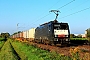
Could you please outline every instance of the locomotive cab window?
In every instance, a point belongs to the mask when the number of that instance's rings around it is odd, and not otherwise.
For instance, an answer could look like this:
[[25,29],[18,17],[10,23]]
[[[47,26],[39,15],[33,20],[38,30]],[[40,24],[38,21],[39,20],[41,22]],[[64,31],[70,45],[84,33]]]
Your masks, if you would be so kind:
[[60,24],[54,24],[54,29],[59,30],[60,28]]
[[60,29],[64,30],[68,29],[68,28],[67,24],[54,24],[54,29],[59,30]]
[[68,30],[66,29],[68,29],[68,25],[66,24],[61,24],[61,28],[60,29]]

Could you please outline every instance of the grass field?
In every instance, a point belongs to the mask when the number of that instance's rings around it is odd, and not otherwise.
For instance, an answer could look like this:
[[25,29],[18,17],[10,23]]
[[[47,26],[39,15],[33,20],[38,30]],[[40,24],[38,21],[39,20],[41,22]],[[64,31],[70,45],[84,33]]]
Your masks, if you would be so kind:
[[70,40],[87,40],[87,38],[70,38]]
[[0,38],[0,50],[4,44],[5,43],[4,38]]
[[0,49],[1,49],[5,42],[6,41],[0,41]]
[[[17,51],[21,57],[22,59],[35,60],[61,60],[59,59],[63,60],[68,59],[66,60],[71,60],[71,58],[70,57],[61,55],[56,53],[57,52],[52,52],[52,53],[48,51],[40,49],[41,48],[37,48],[34,46],[28,45],[27,43],[23,43],[16,41],[11,41],[13,46],[13,48],[14,46],[16,51],[17,49]],[[25,55],[24,57],[22,56]],[[22,52],[22,53],[21,54],[21,52]]]
[[[81,50],[77,49],[79,48],[77,47],[73,49],[74,48],[70,49],[71,50],[66,52],[70,52],[71,56],[72,57],[66,56],[63,54],[59,54],[54,51],[52,52],[46,51],[48,50],[43,50],[34,46],[30,45],[26,43],[24,43],[17,41],[11,41],[14,48],[18,51],[20,56],[22,56],[22,59],[35,60],[85,60],[86,59],[89,60],[89,58],[90,54],[86,52],[85,54],[88,54],[84,56],[86,57],[82,58],[80,57],[79,53],[81,53]],[[24,58],[23,56],[24,54]],[[87,59],[87,58],[88,58],[88,59]]]
[[4,38],[0,38],[0,42],[2,40],[4,40]]
[[14,54],[14,51],[11,46],[9,41],[6,41],[0,51],[0,60],[18,60],[18,56],[17,58],[16,54]]
[[[84,60],[86,59],[82,59],[80,58],[78,53],[77,52],[79,51],[78,48],[72,49],[70,49],[70,52],[72,57],[66,56],[63,54],[59,54],[54,51],[52,52],[46,51],[48,50],[43,50],[39,48],[28,44],[28,43],[16,41],[9,39],[8,39],[3,46],[0,51],[0,59],[3,60],[20,60],[18,59],[23,60],[78,60],[76,59],[81,60],[79,59]],[[88,53],[87,52],[88,56],[90,56]]]

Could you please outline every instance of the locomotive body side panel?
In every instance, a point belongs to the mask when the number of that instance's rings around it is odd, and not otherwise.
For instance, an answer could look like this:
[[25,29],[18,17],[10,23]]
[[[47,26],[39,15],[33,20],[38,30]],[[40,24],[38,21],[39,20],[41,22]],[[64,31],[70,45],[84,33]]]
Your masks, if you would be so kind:
[[48,23],[44,25],[40,25],[42,26],[36,28],[35,33],[35,40],[39,40],[37,41],[42,42],[44,43],[46,41],[50,42],[48,41],[52,40],[52,23]]

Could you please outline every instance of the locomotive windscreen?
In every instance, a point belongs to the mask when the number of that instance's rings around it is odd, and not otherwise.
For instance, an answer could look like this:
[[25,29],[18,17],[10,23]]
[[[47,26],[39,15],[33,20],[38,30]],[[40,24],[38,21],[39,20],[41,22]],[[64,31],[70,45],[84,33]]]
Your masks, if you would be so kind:
[[67,30],[68,28],[68,24],[66,23],[56,23],[58,24],[54,24],[54,29],[58,29],[56,30],[62,29]]

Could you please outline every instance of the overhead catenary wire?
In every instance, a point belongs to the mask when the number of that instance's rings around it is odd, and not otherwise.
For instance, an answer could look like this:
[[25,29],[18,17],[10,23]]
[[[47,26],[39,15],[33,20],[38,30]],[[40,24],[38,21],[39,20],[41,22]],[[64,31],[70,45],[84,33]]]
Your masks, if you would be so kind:
[[[26,27],[34,25],[35,22],[39,21],[44,18],[50,15],[52,13],[48,13],[48,14],[36,20],[29,25],[26,26]],[[73,0],[69,2],[57,9],[60,9],[70,4],[76,0]],[[52,6],[50,7],[52,7],[56,5],[58,3],[59,3],[60,0],[59,0]],[[45,12],[42,14],[43,15]],[[50,9],[50,8],[49,7],[49,9]]]
[[70,4],[76,0],[73,0],[64,5],[57,9],[60,9]]
[[[62,8],[66,6],[75,1],[76,0],[73,0],[71,1],[57,9],[57,10]],[[52,13],[50,13],[44,16],[37,20],[40,20],[46,17]]]
[[[48,14],[42,17],[37,19],[33,22],[30,24],[34,25],[32,24],[46,17],[52,13],[48,13]],[[54,4],[53,4],[49,9],[53,7],[54,6],[59,3],[60,0],[59,0]],[[41,13],[41,16],[45,13],[44,11],[42,15]],[[27,26],[29,26],[28,24]]]
[[[35,22],[38,21],[46,17],[52,13],[49,13],[44,16],[40,18],[39,18],[33,22]],[[58,0],[56,3],[51,6],[48,10],[50,9],[59,3],[60,0]],[[45,12],[45,11],[40,15],[42,16]]]
[[48,13],[48,14],[39,19],[36,20],[29,25],[28,25],[25,27],[30,26],[34,25],[34,23],[46,17],[52,13]]
[[[33,26],[33,22],[34,23],[50,15],[52,13],[48,13],[48,14],[38,19],[31,23]],[[58,4],[60,0],[59,0],[48,9],[50,9],[54,6]],[[45,13],[44,11],[42,15],[41,13],[41,16]],[[29,26],[28,24],[27,26]]]
[[60,19],[65,18],[69,16],[73,15],[80,12],[90,9],[90,7],[83,9],[78,11],[65,16],[60,18]]
[[89,1],[90,0],[87,0],[83,2],[76,6],[71,9],[68,10],[63,13],[66,13],[68,11],[72,10],[78,7],[79,7]]
[[[60,18],[61,19],[72,15],[83,11],[88,9],[83,9],[85,10],[81,10],[71,14],[65,16]],[[76,0],[73,0],[68,3],[57,9],[60,9],[66,6],[75,1]],[[35,22],[36,22],[50,15],[52,13],[50,13],[44,16],[39,19],[36,20]],[[33,26],[34,21],[32,24]],[[28,26],[29,26],[29,25],[28,24]]]
[[[62,17],[59,19],[65,18],[69,16],[73,15],[86,10],[90,9],[90,7],[83,9],[75,12],[67,15],[63,17]],[[50,15],[52,13],[50,13],[44,16],[39,19],[36,20],[35,22],[36,22]],[[75,1],[76,0],[74,0],[70,2],[65,5],[64,5],[61,7],[57,9],[61,9],[62,8]],[[32,22],[32,24],[33,24],[33,23]]]
[[[38,21],[50,15],[52,13],[48,13],[48,14],[36,20],[32,23],[30,24],[34,24],[33,23]],[[75,1],[76,0],[73,0],[69,2],[57,9],[57,10],[62,8],[66,6]],[[61,0],[58,0],[52,7],[60,1]]]
[[[57,10],[62,8],[66,6],[75,1],[76,0],[73,0],[71,1],[57,9]],[[40,20],[46,17],[52,13],[50,13],[46,15],[37,20],[36,21]]]

